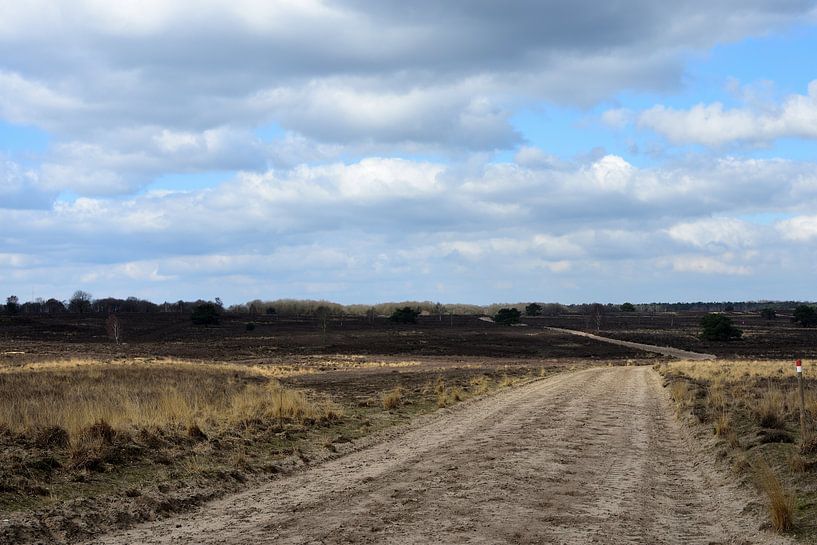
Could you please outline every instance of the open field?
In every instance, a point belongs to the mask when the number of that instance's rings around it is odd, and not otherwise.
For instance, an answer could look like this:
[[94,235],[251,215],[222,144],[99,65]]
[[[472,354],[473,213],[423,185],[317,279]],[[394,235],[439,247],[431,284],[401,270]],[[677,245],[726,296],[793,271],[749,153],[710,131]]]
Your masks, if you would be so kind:
[[817,358],[817,328],[804,328],[790,321],[790,317],[781,315],[772,320],[766,320],[757,313],[727,313],[737,327],[743,330],[743,338],[727,342],[707,341],[700,338],[700,319],[706,313],[697,312],[647,314],[635,313],[619,313],[604,315],[599,329],[583,315],[567,315],[529,319],[528,322],[549,326],[584,330],[604,336],[641,343],[672,347],[695,352],[713,354],[720,358],[775,359]]
[[[579,358],[585,360],[625,359],[644,356],[641,352],[543,331],[537,327],[504,327],[469,316],[446,317],[441,321],[434,317],[421,317],[416,324],[396,324],[380,317],[372,323],[363,318],[349,317],[330,321],[325,335],[316,319],[274,319],[267,316],[225,316],[218,326],[193,326],[188,315],[158,314],[120,314],[124,341],[122,345],[113,344],[106,335],[104,315],[70,315],[0,318],[0,360],[9,363],[82,357],[163,357],[245,363],[294,362],[301,364],[310,356],[396,356],[506,358],[517,360]],[[247,331],[246,325],[251,322],[255,325],[253,331]]]
[[[590,330],[582,316],[526,318],[522,327],[503,326],[471,317],[421,317],[417,325],[349,318],[331,320],[325,334],[317,320],[256,317],[249,329],[247,316],[226,316],[219,326],[193,326],[185,315],[121,315],[125,342],[117,345],[107,337],[102,317],[73,315],[4,318],[0,328],[0,469],[0,542],[72,542],[163,518],[182,529],[161,534],[197,543],[211,539],[195,532],[209,527],[196,518],[194,528],[176,517],[223,495],[244,491],[234,510],[236,534],[211,536],[234,544],[257,534],[256,524],[294,544],[311,536],[301,521],[326,520],[316,533],[341,536],[335,542],[411,542],[432,529],[445,541],[465,535],[493,542],[580,542],[609,535],[625,541],[672,543],[735,534],[753,543],[775,540],[761,526],[770,520],[759,497],[726,486],[717,509],[699,490],[717,480],[708,465],[716,452],[694,450],[714,438],[730,460],[779,448],[759,462],[729,462],[753,470],[735,473],[740,481],[778,483],[781,497],[798,499],[792,510],[796,534],[808,542],[815,530],[801,521],[812,515],[812,453],[788,453],[773,440],[798,440],[788,394],[747,389],[740,403],[737,385],[779,383],[781,393],[788,387],[780,363],[747,366],[749,375],[721,376],[717,362],[672,363],[669,357],[544,328],[550,326]],[[619,337],[664,331],[672,342],[694,334],[698,317],[639,316],[607,316],[601,333]],[[786,339],[796,339],[795,351],[808,344],[813,331],[758,320],[752,333],[780,352]],[[488,495],[509,522],[506,529],[485,514],[490,504],[474,498],[471,490],[505,490],[528,515],[514,520],[512,506]],[[769,398],[784,400],[778,430],[758,432],[753,411]],[[678,408],[705,436],[699,443],[688,438],[670,411],[671,395]],[[685,348],[749,352],[753,344],[696,342]],[[259,506],[288,513],[289,502],[309,504],[298,517],[267,517],[258,512]],[[719,393],[732,395],[728,418],[708,405]],[[111,542],[152,542],[152,526]],[[712,520],[712,513],[738,513],[739,527]],[[369,481],[348,469],[348,465],[374,468]],[[339,505],[335,496],[349,490],[352,503]],[[651,473],[645,460],[657,460],[665,469]],[[651,502],[659,505],[658,515],[636,507]],[[810,415],[817,410],[817,393],[809,391]],[[576,466],[571,457],[591,461],[592,469]],[[665,372],[666,392],[651,365]],[[382,498],[379,490],[404,490]],[[692,498],[683,505],[673,503],[676,497]],[[350,527],[332,521],[353,519]]]

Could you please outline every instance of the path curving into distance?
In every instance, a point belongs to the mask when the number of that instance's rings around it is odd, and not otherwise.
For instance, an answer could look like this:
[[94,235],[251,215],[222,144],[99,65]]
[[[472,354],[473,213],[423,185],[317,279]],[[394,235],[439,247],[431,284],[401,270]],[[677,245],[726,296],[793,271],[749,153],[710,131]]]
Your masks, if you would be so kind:
[[372,446],[207,505],[193,513],[143,525],[124,533],[105,536],[91,543],[111,545],[154,544],[392,544],[403,545],[423,543],[518,544],[551,543],[573,545],[593,543],[616,544],[781,544],[790,542],[761,528],[761,522],[745,508],[750,498],[718,472],[673,413],[659,375],[648,366],[618,366],[567,372],[435,413],[420,424]]
[[670,347],[665,347],[622,340],[605,337],[582,331],[576,330],[551,327],[546,326],[545,329],[556,332],[571,334],[588,338],[595,340],[660,354],[681,359],[694,360],[712,360],[716,359],[716,355],[687,351]]

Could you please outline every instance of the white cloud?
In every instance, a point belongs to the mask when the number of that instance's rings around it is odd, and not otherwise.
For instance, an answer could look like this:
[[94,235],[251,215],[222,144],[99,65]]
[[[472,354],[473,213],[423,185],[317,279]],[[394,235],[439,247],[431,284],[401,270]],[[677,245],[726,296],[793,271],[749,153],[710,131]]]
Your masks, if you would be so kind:
[[731,264],[721,259],[715,257],[695,255],[683,255],[670,258],[657,260],[660,266],[669,266],[674,272],[689,273],[739,275],[743,276],[751,274],[752,270],[749,266]]
[[719,146],[736,142],[763,143],[786,137],[793,137],[813,139],[817,138],[817,80],[810,82],[807,95],[790,95],[779,104],[766,107],[755,105],[739,108],[726,109],[722,103],[698,104],[689,109],[676,109],[658,105],[643,112],[638,117],[638,126],[655,131],[677,144],[701,144],[711,146]]
[[713,218],[690,222],[685,222],[674,225],[667,230],[671,238],[687,245],[702,249],[710,248],[715,249],[730,249],[751,247],[757,244],[759,239],[758,228],[747,222],[732,218]]
[[809,215],[807,216],[799,216],[777,223],[776,228],[785,239],[801,242],[806,242],[817,239],[817,215]]

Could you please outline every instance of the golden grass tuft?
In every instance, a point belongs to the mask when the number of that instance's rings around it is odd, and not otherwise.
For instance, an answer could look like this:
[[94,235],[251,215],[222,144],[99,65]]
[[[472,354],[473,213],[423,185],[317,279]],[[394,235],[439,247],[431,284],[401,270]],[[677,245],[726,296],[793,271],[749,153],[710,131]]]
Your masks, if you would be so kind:
[[783,532],[791,530],[794,524],[795,500],[793,494],[786,489],[774,471],[764,459],[760,458],[753,465],[758,485],[767,497],[771,524],[776,531]]
[[292,422],[331,419],[337,416],[339,409],[329,402],[318,403],[308,398],[304,392],[282,388],[275,377],[275,369],[215,364],[194,364],[170,360],[160,361],[94,362],[85,359],[2,369],[0,373],[0,426],[17,433],[48,435],[42,430],[61,429],[78,445],[87,441],[80,437],[101,422],[113,430],[172,427],[185,430],[194,422],[199,431],[248,424],[262,420],[275,419]]
[[762,393],[760,397],[753,406],[753,411],[759,425],[766,428],[783,428],[785,423],[786,411],[785,397],[780,389],[775,387],[770,387]]
[[404,393],[401,387],[396,387],[383,393],[381,397],[382,406],[386,410],[392,410],[397,408],[402,404]]
[[724,411],[720,411],[716,416],[713,423],[713,430],[715,435],[719,437],[728,437],[732,431],[731,422],[729,415]]
[[482,375],[477,377],[473,377],[469,382],[469,386],[471,391],[474,395],[484,395],[491,390],[492,382],[488,376]]

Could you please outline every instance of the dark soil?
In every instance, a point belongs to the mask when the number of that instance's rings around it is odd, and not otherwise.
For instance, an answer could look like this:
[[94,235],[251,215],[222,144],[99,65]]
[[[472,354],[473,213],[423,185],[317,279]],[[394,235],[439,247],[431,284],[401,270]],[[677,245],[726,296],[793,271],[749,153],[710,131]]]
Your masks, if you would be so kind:
[[698,312],[641,314],[633,313],[618,313],[603,316],[599,330],[583,315],[569,315],[529,319],[528,321],[550,326],[578,329],[617,339],[662,346],[669,346],[685,350],[716,355],[720,358],[778,359],[817,358],[817,328],[804,328],[791,322],[790,317],[780,316],[772,320],[766,320],[757,313],[727,313],[736,327],[743,331],[742,339],[726,341],[705,341],[700,338],[700,319],[706,313]]
[[[500,325],[467,316],[446,317],[441,321],[435,317],[420,317],[417,324],[395,324],[382,317],[370,322],[363,318],[334,319],[329,323],[325,335],[316,319],[275,319],[271,317],[224,316],[219,326],[194,326],[189,316],[166,313],[151,314],[119,314],[123,332],[123,344],[117,345],[106,336],[104,315],[77,315],[0,317],[0,363],[19,363],[46,359],[84,357],[163,357],[255,363],[287,359],[297,362],[299,357],[321,355],[373,355],[388,356],[538,359],[565,358],[602,360],[650,357],[642,352],[586,339],[543,331],[534,320],[529,327],[513,327]],[[252,323],[256,326],[248,332],[247,323]]]

